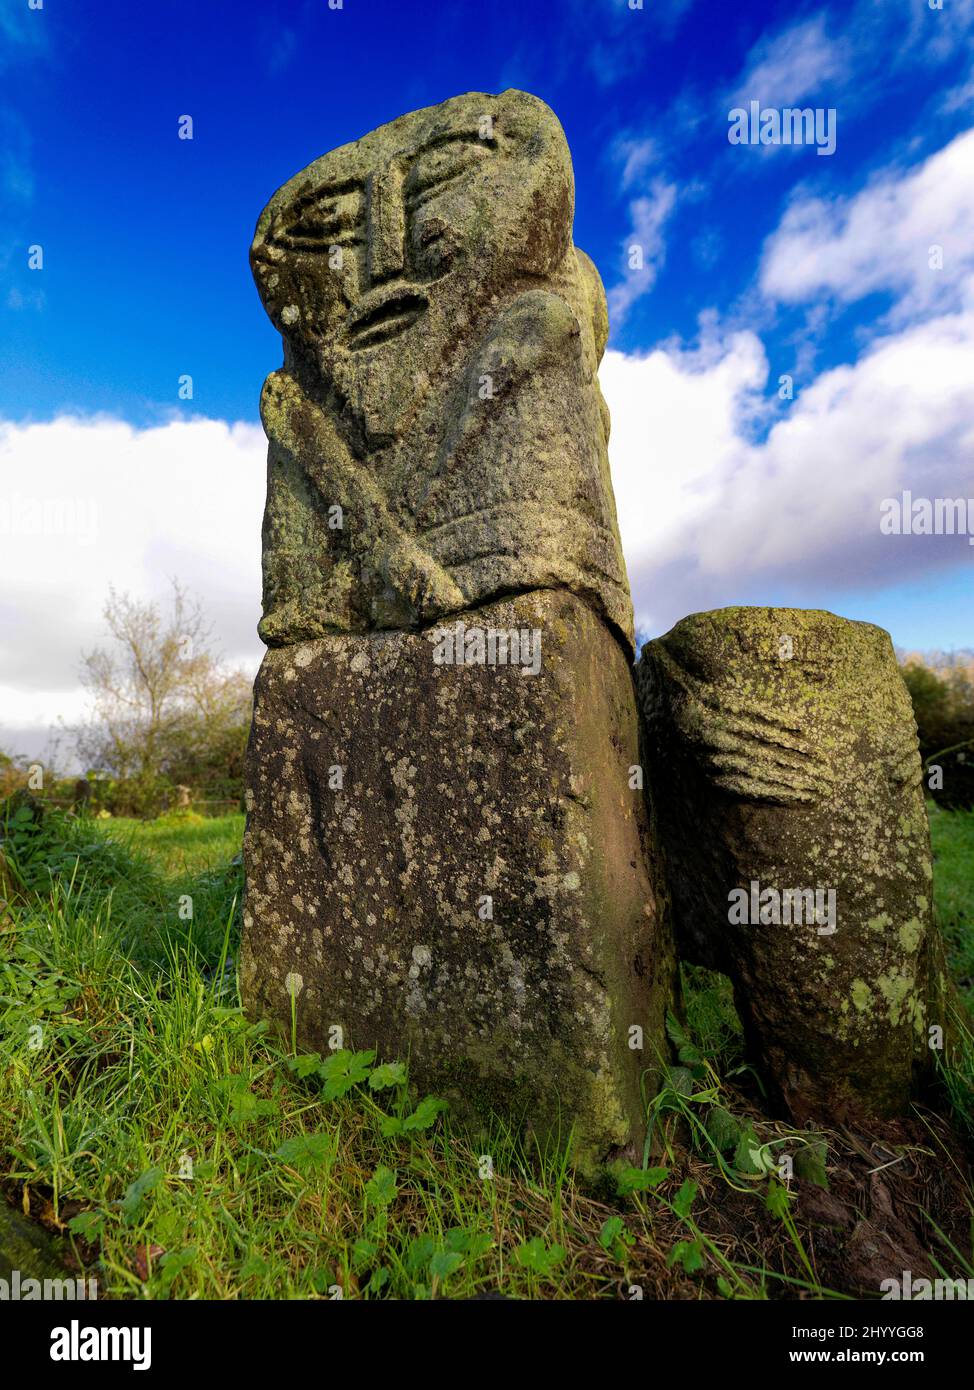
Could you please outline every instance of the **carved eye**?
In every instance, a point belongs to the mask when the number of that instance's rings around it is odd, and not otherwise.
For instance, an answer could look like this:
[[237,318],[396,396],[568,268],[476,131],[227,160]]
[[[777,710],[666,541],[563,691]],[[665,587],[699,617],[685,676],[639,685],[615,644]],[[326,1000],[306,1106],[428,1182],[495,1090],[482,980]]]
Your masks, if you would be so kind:
[[407,183],[407,195],[410,207],[415,208],[435,197],[463,178],[491,155],[492,142],[473,138],[466,138],[441,145],[420,154],[411,169]]
[[286,213],[282,229],[271,238],[272,242],[291,250],[313,253],[327,253],[332,246],[354,246],[364,242],[361,191],[357,189],[350,192],[319,191],[302,196]]

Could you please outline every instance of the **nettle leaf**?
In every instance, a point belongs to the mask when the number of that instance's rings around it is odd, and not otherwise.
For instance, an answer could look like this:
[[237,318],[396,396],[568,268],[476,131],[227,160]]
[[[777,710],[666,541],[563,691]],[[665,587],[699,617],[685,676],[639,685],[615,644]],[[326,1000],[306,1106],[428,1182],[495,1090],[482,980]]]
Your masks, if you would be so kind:
[[387,1267],[381,1266],[374,1271],[370,1277],[367,1287],[371,1291],[379,1292],[388,1282],[390,1277],[390,1273]]
[[133,1223],[140,1211],[146,1196],[162,1182],[165,1176],[162,1168],[154,1167],[145,1171],[129,1185],[119,1204],[123,1218],[129,1224]]
[[698,1067],[700,1074],[704,1074],[703,1057],[699,1049],[693,1042],[682,1025],[671,1012],[667,1012],[666,1031],[676,1050],[680,1062],[694,1069],[696,1075]]
[[292,1057],[288,1059],[288,1067],[298,1078],[304,1079],[319,1072],[322,1064],[320,1055],[316,1052]]
[[408,1131],[422,1130],[429,1128],[435,1123],[437,1116],[448,1108],[448,1101],[429,1095],[423,1099],[412,1113],[403,1120],[403,1130]]
[[100,1234],[104,1225],[104,1213],[90,1210],[78,1214],[70,1219],[68,1223],[68,1228],[72,1233],[90,1241],[95,1240]]
[[405,1261],[406,1267],[410,1274],[415,1275],[427,1267],[436,1249],[436,1243],[431,1235],[424,1233],[412,1239],[408,1248]]
[[667,1010],[665,1022],[666,1033],[670,1040],[677,1048],[689,1044],[690,1040],[683,1026],[671,1011]]
[[682,1218],[688,1217],[698,1191],[698,1185],[688,1178],[681,1186],[673,1201],[673,1207],[676,1214]]
[[240,1280],[252,1278],[265,1277],[270,1273],[270,1264],[260,1256],[255,1254],[250,1256],[242,1266],[239,1275]]
[[392,1116],[384,1116],[379,1130],[384,1137],[396,1137],[405,1133],[423,1130],[431,1127],[440,1113],[448,1108],[448,1102],[432,1096],[426,1096],[411,1114],[403,1118]]
[[160,1264],[159,1281],[164,1291],[169,1291],[177,1276],[194,1262],[197,1254],[197,1247],[187,1247],[179,1251],[168,1252],[161,1257]]
[[622,1170],[616,1174],[617,1192],[618,1196],[626,1196],[633,1192],[645,1191],[653,1189],[658,1186],[669,1174],[669,1169],[661,1167],[654,1167],[646,1169],[631,1167]]
[[790,1199],[788,1191],[784,1186],[773,1179],[770,1179],[766,1199],[767,1210],[780,1219],[788,1215],[790,1208]]
[[760,1142],[752,1129],[749,1125],[741,1135],[736,1148],[733,1160],[733,1167],[742,1173],[751,1174],[759,1174],[765,1171]]
[[624,1229],[624,1220],[619,1216],[613,1216],[606,1220],[599,1233],[598,1240],[603,1249],[610,1250]]
[[332,1054],[318,1069],[319,1075],[325,1082],[323,1096],[325,1100],[337,1099],[344,1095],[356,1085],[367,1079],[375,1054],[374,1050],[353,1052],[344,1048]]
[[368,1238],[360,1237],[354,1241],[352,1248],[351,1263],[353,1270],[357,1271],[365,1267],[378,1256],[378,1245]]
[[827,1190],[829,1186],[826,1168],[828,1148],[825,1140],[815,1140],[799,1149],[794,1158],[794,1171],[799,1177],[812,1182]]
[[668,1068],[669,1082],[672,1089],[680,1095],[690,1097],[693,1093],[693,1088],[694,1077],[689,1068],[682,1066]]
[[392,1062],[383,1064],[374,1069],[369,1079],[369,1088],[375,1091],[405,1084],[407,1077],[406,1065],[400,1062]]
[[445,1233],[445,1245],[447,1250],[457,1253],[470,1260],[475,1260],[487,1252],[493,1244],[493,1238],[489,1233],[457,1228],[452,1228]]
[[722,1152],[735,1149],[741,1136],[741,1126],[735,1117],[722,1106],[714,1106],[709,1113],[706,1123],[706,1131],[716,1148]]
[[256,1096],[244,1082],[234,1087],[230,1094],[231,1110],[231,1120],[236,1125],[248,1124],[262,1116],[278,1114],[278,1106],[273,1100]]
[[333,1135],[319,1132],[311,1134],[302,1134],[285,1140],[275,1151],[275,1156],[291,1166],[300,1170],[316,1166],[325,1162],[335,1154],[335,1140]]
[[540,1237],[534,1237],[519,1246],[514,1252],[514,1261],[522,1267],[543,1276],[549,1275],[565,1257],[566,1253],[565,1249],[556,1243],[547,1248]]
[[459,1252],[446,1250],[436,1251],[430,1261],[429,1270],[431,1277],[445,1279],[457,1269],[462,1263],[462,1256]]
[[398,1191],[395,1172],[384,1165],[379,1165],[365,1186],[365,1192],[368,1200],[377,1205],[388,1206],[395,1198]]
[[681,1240],[673,1248],[667,1262],[669,1267],[679,1261],[686,1274],[692,1274],[704,1268],[705,1262],[702,1242],[698,1239],[692,1240]]

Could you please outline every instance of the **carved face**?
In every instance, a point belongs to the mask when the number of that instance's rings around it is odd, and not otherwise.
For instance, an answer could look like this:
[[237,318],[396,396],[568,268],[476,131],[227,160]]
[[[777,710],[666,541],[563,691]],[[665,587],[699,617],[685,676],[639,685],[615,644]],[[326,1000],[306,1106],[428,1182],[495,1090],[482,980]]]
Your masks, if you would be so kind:
[[541,101],[522,92],[509,91],[499,96],[471,93],[403,117],[316,161],[281,188],[261,215],[250,254],[255,279],[269,316],[289,342],[311,359],[348,402],[376,442],[399,432],[439,365],[478,330],[485,316],[520,288],[532,287],[558,267],[571,243],[573,192],[569,151],[558,120]]

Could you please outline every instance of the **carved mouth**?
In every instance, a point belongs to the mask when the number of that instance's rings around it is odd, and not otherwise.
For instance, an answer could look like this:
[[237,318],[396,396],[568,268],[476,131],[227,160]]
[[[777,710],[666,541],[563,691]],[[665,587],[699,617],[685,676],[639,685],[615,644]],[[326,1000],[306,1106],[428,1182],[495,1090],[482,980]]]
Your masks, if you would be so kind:
[[374,298],[358,309],[351,318],[347,330],[347,340],[350,347],[356,350],[382,343],[402,332],[418,319],[428,309],[428,299],[411,289],[400,288]]

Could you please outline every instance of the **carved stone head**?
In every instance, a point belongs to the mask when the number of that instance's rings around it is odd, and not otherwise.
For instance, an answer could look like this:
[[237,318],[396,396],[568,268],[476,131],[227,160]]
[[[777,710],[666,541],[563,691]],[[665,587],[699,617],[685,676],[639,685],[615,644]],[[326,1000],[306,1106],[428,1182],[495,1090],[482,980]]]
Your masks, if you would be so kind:
[[303,354],[364,420],[369,433],[393,431],[436,365],[472,334],[493,303],[539,277],[552,277],[571,246],[573,183],[569,152],[561,126],[552,112],[537,98],[513,89],[498,96],[470,93],[404,116],[318,159],[280,188],[260,216],[251,252],[253,272],[266,310],[295,353]]

